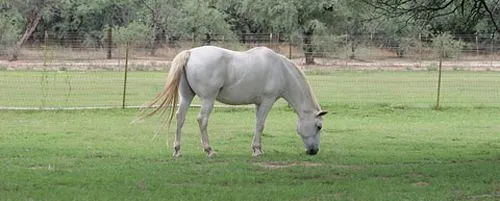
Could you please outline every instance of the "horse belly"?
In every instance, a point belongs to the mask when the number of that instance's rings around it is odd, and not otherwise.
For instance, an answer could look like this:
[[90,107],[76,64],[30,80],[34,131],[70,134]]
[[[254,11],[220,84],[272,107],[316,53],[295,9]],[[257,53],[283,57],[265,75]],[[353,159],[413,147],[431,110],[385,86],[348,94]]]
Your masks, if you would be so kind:
[[217,101],[227,104],[233,105],[237,105],[254,104],[259,103],[261,99],[258,94],[255,90],[251,90],[245,89],[247,87],[223,87],[219,92],[218,96],[217,97]]
[[224,85],[220,90],[217,97],[217,101],[227,104],[235,105],[254,104],[259,104],[265,99],[269,99],[274,100],[278,97],[281,90],[283,84],[279,80],[281,79],[267,79],[264,75],[263,77],[252,79],[247,79],[231,84]]

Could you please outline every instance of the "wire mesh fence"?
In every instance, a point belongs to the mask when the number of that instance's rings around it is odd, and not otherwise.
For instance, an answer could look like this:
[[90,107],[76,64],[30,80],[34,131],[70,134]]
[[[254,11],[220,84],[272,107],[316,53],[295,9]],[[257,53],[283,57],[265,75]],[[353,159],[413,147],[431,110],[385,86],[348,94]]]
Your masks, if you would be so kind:
[[[182,50],[202,45],[213,45],[235,50],[245,50],[258,46],[266,46],[290,58],[302,66],[320,103],[324,105],[347,104],[383,104],[405,106],[432,107],[436,104],[439,62],[441,56],[427,39],[421,38],[408,44],[393,46],[392,39],[365,35],[356,37],[338,36],[334,37],[330,36],[316,37],[313,44],[304,44],[300,41],[275,34],[250,34],[237,40],[230,40],[214,37],[209,41],[199,41],[187,40],[163,43],[153,48],[146,43],[136,42],[130,45],[114,43],[109,47],[104,44],[87,46],[82,40],[60,41],[42,41],[26,45],[21,51],[17,61],[0,60],[0,107],[6,109],[50,109],[106,107],[139,107],[151,99],[162,89],[171,59]],[[495,107],[500,106],[500,60],[498,43],[494,40],[477,37],[468,38],[461,48],[450,56],[443,58],[443,67],[440,102],[442,106],[480,106]],[[313,54],[315,65],[304,65],[309,52]],[[125,65],[126,61],[129,69],[127,81],[125,82]],[[286,105],[285,101],[279,101],[277,105]],[[126,59],[127,48],[129,53]]]

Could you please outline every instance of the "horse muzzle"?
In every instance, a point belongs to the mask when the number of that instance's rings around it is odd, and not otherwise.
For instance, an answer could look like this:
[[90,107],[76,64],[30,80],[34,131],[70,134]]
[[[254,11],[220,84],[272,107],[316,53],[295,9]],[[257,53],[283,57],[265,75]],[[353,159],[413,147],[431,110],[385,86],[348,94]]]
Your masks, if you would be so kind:
[[307,155],[315,155],[319,152],[319,148],[310,148],[312,149],[307,149],[306,152]]

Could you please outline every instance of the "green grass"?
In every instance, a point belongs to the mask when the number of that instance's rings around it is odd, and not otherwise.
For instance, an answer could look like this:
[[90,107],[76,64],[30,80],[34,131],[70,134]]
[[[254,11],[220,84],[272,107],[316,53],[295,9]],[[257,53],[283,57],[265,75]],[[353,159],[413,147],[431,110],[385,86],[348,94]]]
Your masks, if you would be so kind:
[[[0,71],[0,107],[65,107],[110,106],[118,107],[122,106],[123,80],[123,72],[66,72]],[[436,100],[437,72],[389,72],[377,71],[373,72],[359,71],[337,71],[325,73],[312,72],[308,77],[317,97],[322,105],[348,104],[359,104],[363,105],[382,104],[405,106],[430,107],[434,105]],[[494,72],[449,71],[443,73],[441,105],[446,106],[469,106],[500,107],[500,73]],[[142,105],[150,100],[162,89],[166,74],[162,72],[130,72],[127,87],[126,105],[133,106]],[[284,105],[282,101],[277,104]]]
[[[268,119],[263,140],[264,157],[252,158],[250,146],[254,128],[254,115],[252,109],[230,109],[216,108],[209,122],[209,134],[212,146],[218,153],[217,157],[209,160],[202,151],[196,122],[197,108],[189,111],[182,142],[184,156],[175,160],[171,158],[173,134],[163,131],[158,138],[152,139],[160,121],[158,117],[134,124],[130,124],[138,110],[30,111],[0,111],[0,200],[392,200],[499,200],[500,196],[500,127],[497,120],[500,112],[498,107],[446,107],[439,111],[423,108],[391,106],[387,105],[330,104],[324,108],[331,112],[325,119],[320,152],[317,156],[306,156],[302,148],[301,141],[295,132],[296,115],[283,105],[273,109]],[[282,164],[290,167],[274,168],[266,166]]]

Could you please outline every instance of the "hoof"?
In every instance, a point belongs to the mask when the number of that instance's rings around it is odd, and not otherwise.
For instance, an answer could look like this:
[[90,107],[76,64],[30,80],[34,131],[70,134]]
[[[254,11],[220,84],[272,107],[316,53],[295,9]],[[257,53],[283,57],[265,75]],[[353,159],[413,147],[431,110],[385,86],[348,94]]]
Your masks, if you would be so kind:
[[180,145],[178,145],[174,147],[174,150],[173,157],[176,158],[180,157],[182,155],[180,149]]
[[174,158],[177,158],[183,155],[181,153],[179,150],[179,152],[175,152],[173,155]]
[[252,156],[254,157],[258,157],[264,154],[264,152],[259,148],[261,147],[254,147],[253,150],[253,152]]
[[254,157],[258,157],[264,154],[261,152],[255,152],[251,155]]
[[212,158],[216,156],[216,152],[214,151],[212,151],[207,154],[208,158]]
[[211,149],[213,148],[209,147],[203,150],[206,152],[208,157],[210,158],[215,156],[216,154],[216,152]]

